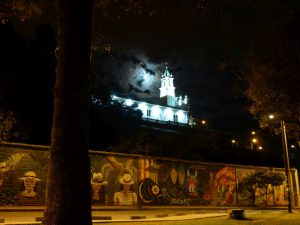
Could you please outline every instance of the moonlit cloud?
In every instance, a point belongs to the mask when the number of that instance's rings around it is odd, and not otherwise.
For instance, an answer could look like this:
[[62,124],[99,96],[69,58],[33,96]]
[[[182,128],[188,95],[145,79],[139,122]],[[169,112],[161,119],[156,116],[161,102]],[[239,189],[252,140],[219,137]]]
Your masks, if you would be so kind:
[[99,71],[99,76],[101,76],[101,82],[105,85],[109,85],[113,82],[114,83],[112,91],[116,91],[120,94],[131,94],[143,98],[156,98],[159,96],[160,78],[163,71],[165,63],[163,62],[159,64],[151,62],[143,53],[135,50],[131,50],[124,53],[117,54],[110,57],[103,57],[99,63],[101,63],[101,71]]

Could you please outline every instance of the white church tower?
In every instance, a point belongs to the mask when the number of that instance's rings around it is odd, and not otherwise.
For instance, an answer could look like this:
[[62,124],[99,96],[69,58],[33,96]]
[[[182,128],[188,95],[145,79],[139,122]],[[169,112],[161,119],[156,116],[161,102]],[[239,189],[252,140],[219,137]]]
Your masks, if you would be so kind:
[[188,102],[187,95],[183,100],[181,96],[177,97],[176,97],[175,93],[175,89],[173,79],[174,81],[173,75],[169,72],[168,68],[167,64],[164,72],[161,77],[161,81],[160,94],[161,101],[165,103],[167,105],[173,107],[183,107],[187,106]]
[[173,82],[174,79],[172,74],[168,71],[168,68],[166,64],[165,72],[162,74],[161,79],[161,87],[159,88],[160,90],[160,98],[165,97],[163,96],[168,96],[175,97],[175,88]]

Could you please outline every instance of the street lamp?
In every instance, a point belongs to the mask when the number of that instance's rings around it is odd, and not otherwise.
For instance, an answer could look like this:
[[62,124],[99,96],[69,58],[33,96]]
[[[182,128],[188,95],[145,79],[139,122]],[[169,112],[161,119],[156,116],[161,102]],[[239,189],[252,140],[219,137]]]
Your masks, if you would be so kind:
[[253,129],[251,132],[252,137],[251,142],[251,146],[252,150],[257,150],[258,141],[256,133]]
[[[286,133],[285,123],[282,119],[280,122],[281,123],[282,139],[283,151],[284,161],[285,171],[287,179],[287,190],[288,208],[288,212],[291,213],[292,213],[292,206],[291,202],[292,190],[293,188],[291,182],[290,167],[289,160],[288,147]],[[269,115],[269,119],[273,119],[275,118],[273,114]]]
[[201,125],[206,127],[207,129],[208,127],[208,125],[206,120],[201,120]]
[[257,138],[252,138],[251,143],[252,150],[256,150],[256,147],[258,146],[256,146],[258,142]]
[[232,144],[236,145],[236,148],[238,148],[238,141],[237,141],[234,139],[231,140]]

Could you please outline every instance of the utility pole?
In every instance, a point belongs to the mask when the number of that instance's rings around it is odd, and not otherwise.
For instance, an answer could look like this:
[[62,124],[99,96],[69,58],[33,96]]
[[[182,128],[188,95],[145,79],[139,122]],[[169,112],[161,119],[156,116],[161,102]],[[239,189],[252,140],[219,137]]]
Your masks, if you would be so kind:
[[288,212],[291,213],[292,213],[292,204],[291,200],[292,200],[293,187],[291,181],[290,167],[289,160],[288,147],[286,133],[285,123],[282,119],[281,121],[282,137],[283,151],[284,161],[285,171],[287,178],[287,190],[288,208]]

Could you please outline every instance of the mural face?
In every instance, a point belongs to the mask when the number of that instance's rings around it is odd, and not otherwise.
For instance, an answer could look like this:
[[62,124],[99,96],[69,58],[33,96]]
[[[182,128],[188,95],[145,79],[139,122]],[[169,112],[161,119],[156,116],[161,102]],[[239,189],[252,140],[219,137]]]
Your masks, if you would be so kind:
[[31,171],[29,171],[24,174],[24,177],[18,179],[23,181],[25,190],[20,193],[20,196],[25,197],[35,197],[37,194],[34,189],[37,182],[41,181],[41,180],[37,178],[35,172]]
[[119,179],[122,189],[114,194],[114,198],[113,199],[114,205],[123,206],[133,206],[137,205],[138,201],[137,200],[137,194],[131,190],[131,185],[135,184],[130,174],[128,173],[124,173],[122,177]]
[[93,173],[91,181],[92,197],[92,203],[94,204],[98,204],[102,205],[106,204],[107,200],[107,196],[105,194],[105,185],[107,185],[107,182],[103,180],[103,176],[102,173]]
[[31,171],[29,171],[25,173],[23,177],[17,179],[23,181],[24,189],[24,190],[19,193],[15,196],[18,205],[39,205],[40,203],[39,197],[35,189],[36,185],[36,183],[41,181],[38,177],[37,179],[35,172]]
[[[90,155],[91,163],[91,188],[92,192],[91,199],[93,205],[123,206],[164,205],[179,205],[183,206],[188,205],[231,206],[239,205],[250,206],[254,205],[259,206],[265,203],[265,195],[264,190],[257,189],[255,190],[248,189],[240,184],[242,178],[249,175],[254,172],[256,168],[251,169],[222,165],[215,166],[192,163],[170,161],[147,157],[135,157],[128,155],[111,155],[103,153],[94,153]],[[49,153],[46,151],[29,150],[2,148],[0,154],[0,205],[44,205],[45,197],[45,190]],[[276,187],[269,187],[267,195],[269,204],[278,205],[287,205],[286,192],[286,184]]]

